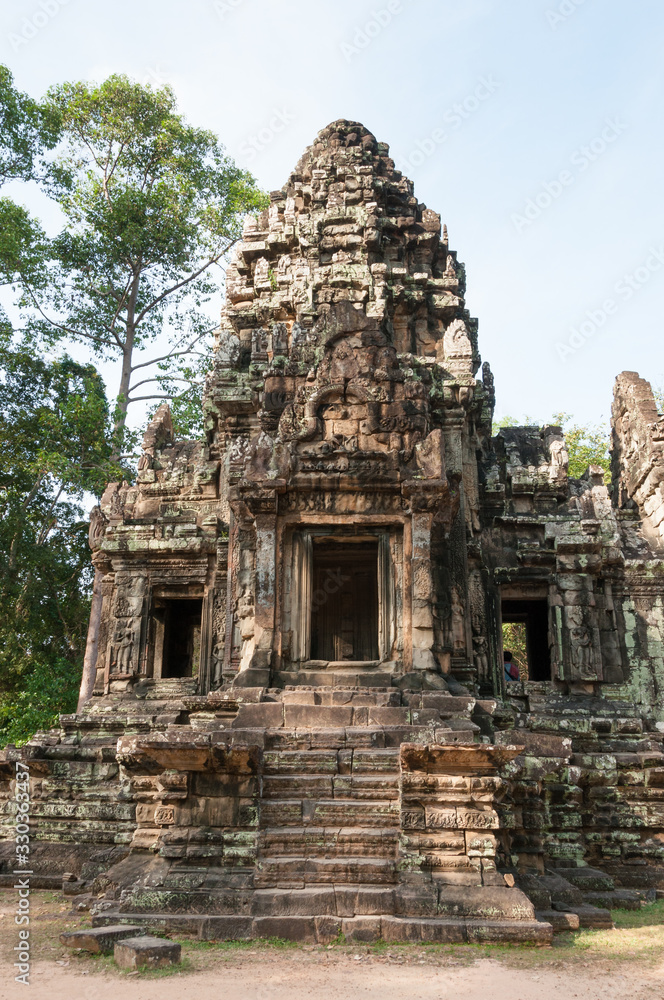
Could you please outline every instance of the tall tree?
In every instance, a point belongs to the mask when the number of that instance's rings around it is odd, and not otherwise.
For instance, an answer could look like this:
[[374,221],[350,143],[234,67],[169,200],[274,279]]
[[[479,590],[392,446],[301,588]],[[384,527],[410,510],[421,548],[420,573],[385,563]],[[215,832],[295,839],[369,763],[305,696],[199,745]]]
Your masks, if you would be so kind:
[[[128,405],[141,399],[165,398],[159,387],[166,376],[171,384],[189,380],[174,367],[192,359],[211,323],[201,308],[219,286],[210,273],[240,236],[243,216],[264,207],[265,200],[251,175],[234,165],[213,133],[189,125],[177,111],[174,95],[168,86],[157,90],[114,75],[98,86],[71,82],[50,90],[47,104],[61,125],[62,144],[47,187],[64,213],[68,224],[52,246],[57,259],[47,290],[27,282],[25,301],[37,310],[32,326],[51,340],[63,337],[87,343],[96,356],[121,360],[115,417],[115,454],[119,454],[124,438]],[[144,352],[168,328],[171,334],[168,346],[160,356],[146,358]]]
[[89,493],[99,493],[108,479],[117,476],[118,470],[111,465],[108,426],[110,420],[104,385],[93,366],[77,364],[66,357],[53,362],[37,357],[31,349],[13,347],[10,330],[5,329],[0,344],[0,505],[0,738],[27,738],[37,726],[50,723],[57,711],[75,704],[89,611],[90,561],[87,540],[88,524],[82,504]]
[[[43,153],[56,144],[59,132],[59,117],[55,107],[42,105],[15,88],[11,71],[0,63],[0,189],[9,181],[29,181],[44,176]],[[8,285],[25,279],[40,287],[43,283],[48,246],[46,238],[39,223],[33,219],[25,208],[9,198],[0,196],[0,284]]]

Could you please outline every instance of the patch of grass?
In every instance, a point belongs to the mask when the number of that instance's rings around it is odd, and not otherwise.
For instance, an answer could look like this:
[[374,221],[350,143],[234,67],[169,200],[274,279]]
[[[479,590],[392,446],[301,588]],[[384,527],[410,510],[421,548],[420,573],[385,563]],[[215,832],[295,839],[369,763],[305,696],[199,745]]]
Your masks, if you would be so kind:
[[173,939],[189,950],[196,952],[202,952],[249,949],[255,947],[257,943],[255,940],[215,940],[203,941],[195,939]]
[[664,925],[664,899],[659,901],[643,906],[638,910],[613,910],[612,914],[616,927],[620,929],[642,927],[656,925]]
[[226,951],[240,949],[292,949],[301,947],[299,942],[274,937],[264,938],[233,940],[216,940],[202,941],[190,938],[168,938],[180,943],[183,948],[196,952]]
[[[384,951],[391,947],[389,942],[387,942],[382,939],[372,944],[372,951],[379,953],[379,954]],[[336,943],[336,939],[335,941],[331,943]],[[341,943],[345,943],[345,941]]]
[[262,938],[256,939],[256,943],[265,947],[293,949],[292,948],[300,948],[300,943],[295,941],[288,940],[277,937],[270,937],[266,938]]

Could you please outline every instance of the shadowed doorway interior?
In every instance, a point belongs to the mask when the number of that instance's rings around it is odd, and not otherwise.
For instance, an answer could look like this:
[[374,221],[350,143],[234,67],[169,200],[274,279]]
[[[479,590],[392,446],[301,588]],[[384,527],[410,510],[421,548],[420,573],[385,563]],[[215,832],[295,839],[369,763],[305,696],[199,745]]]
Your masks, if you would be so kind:
[[202,599],[169,599],[157,598],[154,609],[155,631],[155,675],[164,679],[195,677],[199,667],[202,606]]
[[326,538],[313,540],[313,573],[311,631],[311,659],[331,661],[369,661],[378,660],[378,541],[338,542]]

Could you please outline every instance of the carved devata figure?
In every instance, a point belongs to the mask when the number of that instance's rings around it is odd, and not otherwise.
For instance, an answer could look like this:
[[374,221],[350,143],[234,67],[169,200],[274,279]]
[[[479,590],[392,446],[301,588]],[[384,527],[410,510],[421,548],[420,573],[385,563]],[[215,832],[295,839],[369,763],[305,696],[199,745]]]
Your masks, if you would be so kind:
[[132,657],[134,645],[134,636],[132,627],[127,626],[120,628],[116,631],[112,648],[111,663],[111,669],[113,673],[125,675],[130,675],[132,672]]

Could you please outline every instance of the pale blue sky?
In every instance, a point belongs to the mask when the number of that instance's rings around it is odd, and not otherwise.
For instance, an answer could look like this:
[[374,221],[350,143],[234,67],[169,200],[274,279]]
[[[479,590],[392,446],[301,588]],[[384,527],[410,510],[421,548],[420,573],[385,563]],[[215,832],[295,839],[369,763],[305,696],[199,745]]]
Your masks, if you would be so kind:
[[496,375],[499,414],[544,419],[562,409],[587,422],[609,417],[614,375],[627,368],[657,382],[663,376],[664,201],[662,197],[664,5],[654,0],[462,0],[160,0],[67,0],[5,0],[0,11],[0,60],[12,67],[18,86],[36,96],[61,79],[102,79],[114,71],[174,87],[184,113],[193,123],[216,131],[238,163],[251,169],[266,189],[280,188],[302,152],[322,127],[340,117],[359,120],[390,145],[393,157],[415,181],[418,198],[441,213],[468,273],[468,307],[480,319],[480,348]]

